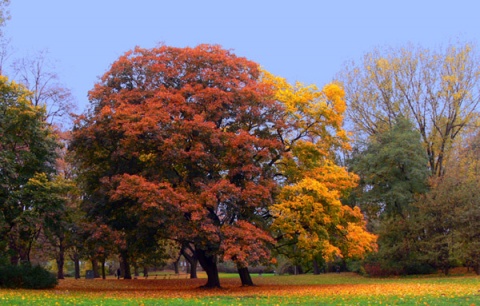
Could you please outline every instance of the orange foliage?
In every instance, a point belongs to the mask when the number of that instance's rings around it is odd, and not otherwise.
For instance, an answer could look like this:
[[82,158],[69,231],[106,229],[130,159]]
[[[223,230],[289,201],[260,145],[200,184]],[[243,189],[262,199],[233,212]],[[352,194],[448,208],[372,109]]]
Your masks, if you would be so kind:
[[[214,266],[217,255],[225,254],[242,265],[268,257],[267,248],[261,245],[270,241],[265,232],[255,228],[254,221],[260,212],[266,212],[276,189],[272,159],[276,161],[283,152],[283,145],[276,132],[276,128],[284,126],[282,105],[275,100],[270,86],[260,81],[261,73],[256,63],[237,56],[219,46],[201,45],[194,48],[178,48],[163,46],[151,49],[136,48],[120,57],[89,94],[92,108],[88,115],[78,119],[73,141],[79,168],[85,169],[90,194],[109,195],[107,203],[98,204],[101,217],[111,225],[123,229],[116,220],[121,219],[131,227],[130,232],[146,226],[159,237],[194,245],[196,250],[204,252]],[[256,242],[245,236],[258,233]]]

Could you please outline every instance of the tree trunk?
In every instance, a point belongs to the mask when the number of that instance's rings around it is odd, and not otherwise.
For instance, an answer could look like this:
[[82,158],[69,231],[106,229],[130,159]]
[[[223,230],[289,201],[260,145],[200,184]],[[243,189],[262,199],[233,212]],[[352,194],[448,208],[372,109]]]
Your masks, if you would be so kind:
[[476,275],[480,275],[480,263],[476,263],[475,265],[474,263],[474,270],[476,274]]
[[174,265],[174,273],[178,275],[179,273],[179,259],[178,259],[173,263]]
[[303,269],[301,265],[295,265],[294,268],[294,274],[297,275],[304,274]]
[[449,274],[449,270],[450,270],[449,266],[444,266],[443,271],[445,276],[448,276]]
[[136,280],[139,276],[139,269],[136,261],[133,262],[134,272],[134,277]]
[[121,251],[120,254],[121,262],[121,266],[123,269],[124,280],[125,279],[132,279],[131,273],[130,270],[130,265],[128,256],[127,251]]
[[319,275],[320,273],[320,268],[317,261],[314,258],[313,263],[313,274],[315,275]]
[[197,274],[197,269],[198,261],[196,257],[192,257],[192,262],[190,262],[190,279],[196,279],[198,277]]
[[247,267],[238,267],[237,265],[237,269],[241,280],[242,286],[254,286],[251,276]]
[[94,273],[94,278],[100,278],[98,266],[98,261],[96,259],[92,258],[91,260],[93,273]]
[[17,266],[20,262],[21,257],[20,254],[19,249],[17,246],[17,241],[16,237],[10,236],[9,239],[8,243],[10,256],[10,264],[14,266]]
[[102,275],[102,279],[106,279],[106,275],[105,266],[106,261],[105,257],[103,257],[101,263],[102,267],[101,265]]
[[195,253],[198,260],[200,264],[206,273],[208,278],[206,284],[202,288],[221,288],[220,284],[216,260],[216,256],[211,255],[207,254],[205,250],[200,250],[196,248]]
[[64,279],[64,260],[65,262],[64,253],[64,249],[62,244],[60,244],[59,247],[59,251],[58,255],[56,259],[57,267],[57,278],[60,279]]
[[75,254],[74,257],[75,274],[75,279],[80,279],[80,263],[78,254]]
[[197,277],[197,270],[198,260],[194,253],[191,255],[186,252],[185,249],[182,248],[181,253],[187,261],[189,264],[189,269],[187,269],[187,273],[190,273],[190,279],[196,279]]

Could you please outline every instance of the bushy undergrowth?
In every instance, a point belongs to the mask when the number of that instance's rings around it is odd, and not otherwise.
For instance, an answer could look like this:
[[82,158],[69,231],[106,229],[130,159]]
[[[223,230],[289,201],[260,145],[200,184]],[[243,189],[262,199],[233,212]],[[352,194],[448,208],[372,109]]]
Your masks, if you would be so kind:
[[435,273],[436,270],[431,266],[427,264],[417,263],[419,264],[411,263],[403,266],[397,265],[398,266],[390,265],[383,265],[379,263],[366,263],[364,266],[364,270],[367,275],[374,277],[384,277],[398,275],[422,275]]
[[58,282],[55,276],[43,268],[39,266],[33,266],[29,264],[23,264],[18,266],[8,265],[4,265],[0,266],[0,288],[14,288],[37,289],[43,289],[54,288],[58,283]]

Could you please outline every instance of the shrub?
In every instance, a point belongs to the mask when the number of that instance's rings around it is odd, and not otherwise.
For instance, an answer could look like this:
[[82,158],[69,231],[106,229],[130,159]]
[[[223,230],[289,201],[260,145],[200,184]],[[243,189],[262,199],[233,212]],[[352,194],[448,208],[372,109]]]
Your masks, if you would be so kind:
[[411,262],[413,263],[408,263],[404,268],[405,274],[409,275],[424,274],[431,274],[436,272],[436,269],[430,265],[425,263],[415,263]]
[[43,268],[39,266],[33,266],[27,263],[17,266],[10,265],[6,265],[0,266],[0,288],[14,288],[37,289],[43,289],[52,288],[56,286],[58,282],[55,276]]
[[364,266],[364,270],[367,275],[373,277],[384,277],[401,274],[399,272],[399,271],[393,269],[389,269],[382,267],[380,263],[366,263]]
[[347,260],[346,264],[347,270],[348,271],[352,272],[357,273],[360,275],[365,276],[369,274],[366,271],[362,261],[358,260]]

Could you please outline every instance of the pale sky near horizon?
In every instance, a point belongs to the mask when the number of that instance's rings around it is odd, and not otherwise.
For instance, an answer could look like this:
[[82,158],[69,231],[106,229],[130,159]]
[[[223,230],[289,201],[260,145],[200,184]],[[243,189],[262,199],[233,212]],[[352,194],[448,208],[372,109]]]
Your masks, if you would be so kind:
[[134,1],[116,0],[39,0],[35,1],[13,0],[9,7],[11,16],[5,27],[5,35],[11,38],[11,45],[15,51],[10,58],[17,58],[47,49],[51,59],[57,61],[57,68],[63,84],[71,89],[81,110],[88,104],[87,93],[98,79],[120,55],[136,46],[151,48],[160,43],[176,47],[195,46],[202,43],[218,44],[240,56],[253,60],[274,74],[285,77],[291,82],[298,81],[309,84],[314,83],[320,87],[332,80],[347,60],[360,60],[365,53],[382,46],[402,46],[408,43],[419,44],[424,47],[435,48],[457,40],[477,43],[480,35],[480,1],[471,0],[439,1],[421,0],[389,1],[383,0],[343,1],[303,0],[287,1],[235,0],[171,1],[138,0]]

